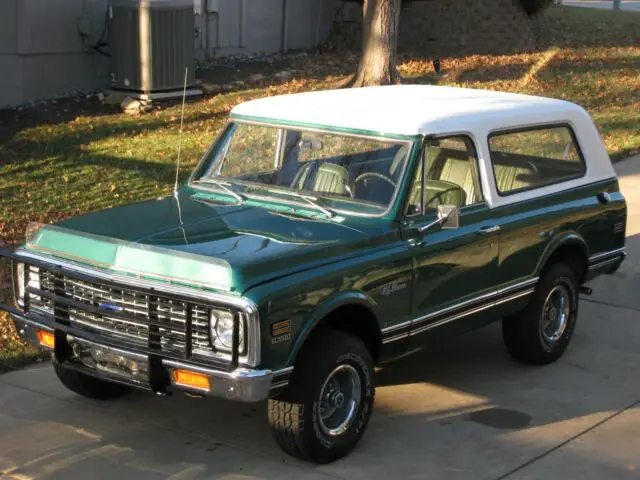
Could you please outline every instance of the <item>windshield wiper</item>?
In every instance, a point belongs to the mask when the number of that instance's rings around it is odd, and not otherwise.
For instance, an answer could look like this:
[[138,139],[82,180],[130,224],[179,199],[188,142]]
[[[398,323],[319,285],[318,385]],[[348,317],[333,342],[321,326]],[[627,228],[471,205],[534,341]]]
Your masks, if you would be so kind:
[[245,197],[234,191],[230,186],[231,184],[223,182],[219,180],[210,178],[211,179],[203,179],[195,181],[194,183],[214,184],[236,199],[238,204],[244,203]]
[[283,195],[295,197],[305,201],[305,202],[324,214],[329,218],[333,218],[335,216],[334,212],[333,212],[318,204],[317,201],[318,199],[316,197],[304,195],[296,192],[292,192],[281,190],[269,189],[270,192],[275,192]]

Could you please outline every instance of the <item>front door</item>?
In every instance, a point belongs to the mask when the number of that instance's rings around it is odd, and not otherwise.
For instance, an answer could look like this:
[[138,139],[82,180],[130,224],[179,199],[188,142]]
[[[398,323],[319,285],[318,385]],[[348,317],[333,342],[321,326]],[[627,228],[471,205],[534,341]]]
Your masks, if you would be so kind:
[[[422,165],[418,167],[409,200],[407,216],[403,225],[404,237],[412,253],[413,267],[412,323],[410,330],[411,344],[422,344],[428,337],[439,338],[444,334],[458,333],[478,326],[491,320],[491,312],[496,296],[499,243],[499,228],[492,220],[492,214],[484,199],[480,185],[476,152],[472,141],[467,135],[429,140],[423,151]],[[437,225],[421,234],[418,229],[436,220],[438,205],[456,205],[459,209],[460,226],[456,229],[443,229]]]

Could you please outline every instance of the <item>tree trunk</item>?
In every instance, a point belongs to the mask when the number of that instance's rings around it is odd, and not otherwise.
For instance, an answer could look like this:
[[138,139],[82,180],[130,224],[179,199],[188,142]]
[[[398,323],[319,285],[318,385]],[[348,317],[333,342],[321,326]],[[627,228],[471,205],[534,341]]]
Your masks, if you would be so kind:
[[401,4],[401,0],[364,0],[363,11],[363,43],[362,54],[357,71],[349,86],[356,87],[375,85],[398,84],[402,80],[397,68],[397,41]]

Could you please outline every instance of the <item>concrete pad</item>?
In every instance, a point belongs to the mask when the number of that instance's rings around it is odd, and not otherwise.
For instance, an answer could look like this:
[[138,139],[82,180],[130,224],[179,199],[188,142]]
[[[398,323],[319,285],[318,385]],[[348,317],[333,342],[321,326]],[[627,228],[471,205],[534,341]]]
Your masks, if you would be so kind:
[[514,473],[511,479],[516,480],[544,479],[553,478],[578,478],[582,480],[623,479],[640,479],[640,406],[625,411],[536,462]]
[[[206,438],[145,421],[144,417],[137,421],[95,406],[101,404],[92,402],[84,405],[59,399],[52,399],[47,395],[2,383],[0,387],[4,396],[28,404],[35,402],[37,406],[9,414],[4,410],[0,417],[0,479],[26,479],[33,478],[61,479],[78,478],[106,479],[121,478],[151,479],[160,478],[184,479],[209,478],[317,479],[330,478],[306,465],[299,466],[231,447]],[[49,406],[41,406],[39,396],[49,400]],[[34,374],[43,370],[32,370],[26,374]]]

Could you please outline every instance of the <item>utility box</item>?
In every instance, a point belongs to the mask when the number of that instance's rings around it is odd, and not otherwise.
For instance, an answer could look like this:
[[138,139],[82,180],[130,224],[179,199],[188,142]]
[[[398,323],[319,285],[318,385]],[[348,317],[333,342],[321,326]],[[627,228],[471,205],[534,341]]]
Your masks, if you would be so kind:
[[110,54],[111,87],[115,90],[126,91],[152,98],[168,97],[182,94],[185,80],[185,67],[187,71],[187,87],[192,95],[195,84],[194,23],[194,0],[109,0],[108,15]]

